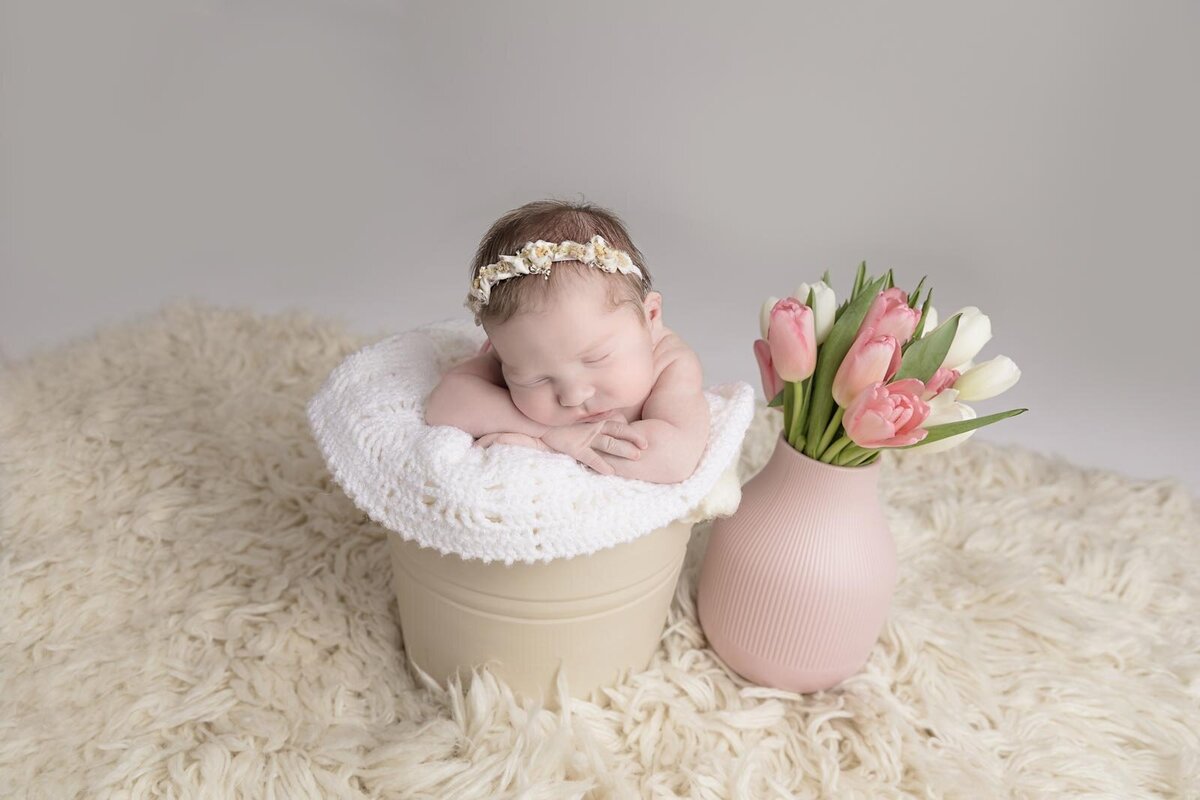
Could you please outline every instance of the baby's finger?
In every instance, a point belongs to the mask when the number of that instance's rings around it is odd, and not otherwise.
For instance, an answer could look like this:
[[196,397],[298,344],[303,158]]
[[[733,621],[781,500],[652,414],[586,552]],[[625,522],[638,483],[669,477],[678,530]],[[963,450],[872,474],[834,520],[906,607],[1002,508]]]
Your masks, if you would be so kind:
[[641,451],[638,446],[633,443],[614,438],[606,434],[600,434],[593,443],[593,448],[599,449],[614,455],[635,460],[640,459]]
[[648,448],[648,441],[644,435],[630,424],[612,421],[606,423],[604,431],[614,436],[619,436],[632,442],[642,449]]
[[611,465],[595,451],[591,450],[584,454],[582,458],[583,463],[603,475],[611,475],[615,474],[615,468]]

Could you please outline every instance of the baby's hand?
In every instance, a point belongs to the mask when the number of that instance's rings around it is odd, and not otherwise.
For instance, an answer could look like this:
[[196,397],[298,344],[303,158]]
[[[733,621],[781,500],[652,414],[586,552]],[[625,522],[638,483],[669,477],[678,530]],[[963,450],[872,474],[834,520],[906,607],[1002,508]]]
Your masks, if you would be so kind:
[[638,460],[642,450],[649,446],[644,436],[633,428],[619,412],[614,417],[595,422],[579,423],[551,428],[541,435],[541,441],[554,451],[567,454],[601,474],[608,475],[615,474],[615,469],[602,457],[601,453]]

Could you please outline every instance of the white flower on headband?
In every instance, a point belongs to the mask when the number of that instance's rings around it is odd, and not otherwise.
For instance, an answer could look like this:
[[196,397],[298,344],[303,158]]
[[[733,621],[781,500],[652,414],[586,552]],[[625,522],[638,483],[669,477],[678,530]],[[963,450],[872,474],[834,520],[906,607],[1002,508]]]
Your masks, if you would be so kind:
[[540,240],[528,242],[514,255],[502,255],[497,262],[481,267],[473,280],[464,305],[476,314],[476,324],[480,324],[478,316],[482,307],[488,304],[492,285],[520,275],[539,274],[548,280],[553,262],[574,260],[610,273],[632,274],[642,278],[642,273],[626,252],[612,247],[599,235],[594,235],[587,243],[568,241],[557,243]]
[[524,253],[529,262],[533,267],[542,268],[548,268],[552,262],[557,249],[555,244],[541,240],[526,246]]

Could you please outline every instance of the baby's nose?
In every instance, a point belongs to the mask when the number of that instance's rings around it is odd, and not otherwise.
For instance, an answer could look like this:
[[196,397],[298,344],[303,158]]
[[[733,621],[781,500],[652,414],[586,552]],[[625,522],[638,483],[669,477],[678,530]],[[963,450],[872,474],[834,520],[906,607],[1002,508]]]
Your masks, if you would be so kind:
[[573,407],[581,405],[593,395],[594,391],[591,387],[585,386],[574,386],[563,389],[559,395],[559,401],[562,406],[567,407]]

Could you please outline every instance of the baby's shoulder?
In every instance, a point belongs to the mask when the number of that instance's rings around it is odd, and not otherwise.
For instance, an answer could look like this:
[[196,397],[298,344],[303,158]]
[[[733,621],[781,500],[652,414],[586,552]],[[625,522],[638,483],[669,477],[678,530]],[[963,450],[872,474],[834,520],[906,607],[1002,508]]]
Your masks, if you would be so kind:
[[503,374],[501,363],[495,353],[494,349],[485,345],[485,349],[451,368],[447,374],[454,373],[465,373],[484,378],[497,386],[508,387]]
[[657,374],[656,389],[684,379],[688,383],[702,380],[702,368],[698,354],[680,337],[672,331],[667,330],[655,347],[655,358]]
[[710,414],[703,387],[703,372],[699,355],[677,335],[672,334],[670,338],[664,336],[655,352],[660,351],[664,364],[644,405],[642,419],[662,419],[699,437],[706,435]]
[[664,332],[655,346],[654,353],[656,364],[660,373],[677,360],[682,359],[698,361],[698,357],[694,350],[677,334],[669,329],[664,328]]

